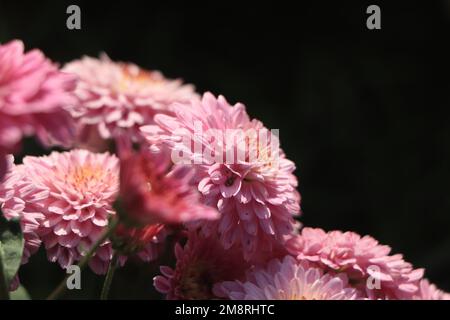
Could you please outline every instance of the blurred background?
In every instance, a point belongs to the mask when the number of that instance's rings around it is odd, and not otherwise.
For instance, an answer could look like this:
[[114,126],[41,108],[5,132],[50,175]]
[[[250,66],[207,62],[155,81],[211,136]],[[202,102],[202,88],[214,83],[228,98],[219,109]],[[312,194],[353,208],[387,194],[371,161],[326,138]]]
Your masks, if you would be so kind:
[[[199,92],[209,91],[224,95],[231,102],[244,102],[251,116],[262,120],[267,127],[280,129],[281,143],[288,157],[296,162],[304,213],[300,220],[307,226],[356,231],[361,234],[370,234],[417,266],[427,268],[426,276],[441,288],[450,291],[450,103],[450,51],[448,46],[450,31],[450,6],[448,1],[398,1],[394,4],[371,2],[312,2],[308,4],[251,4],[223,2],[200,6],[187,1],[182,4],[169,1],[0,1],[0,43],[19,37],[29,48],[40,48],[52,59],[62,64],[86,54],[93,56],[105,51],[113,60],[131,61],[147,69],[158,69],[171,78],[181,78],[196,85]],[[111,298],[159,298],[151,286],[159,264],[142,264],[135,262],[118,271],[112,285]],[[44,298],[65,274],[57,265],[48,263],[42,249],[20,272],[21,280],[33,298]],[[85,270],[82,279],[82,290],[69,292],[67,298],[98,298],[103,278]],[[66,29],[66,7],[77,3],[81,8],[82,30]],[[368,30],[366,9],[371,3],[381,6],[381,30]],[[26,154],[43,154],[43,150],[29,139],[24,148]]]

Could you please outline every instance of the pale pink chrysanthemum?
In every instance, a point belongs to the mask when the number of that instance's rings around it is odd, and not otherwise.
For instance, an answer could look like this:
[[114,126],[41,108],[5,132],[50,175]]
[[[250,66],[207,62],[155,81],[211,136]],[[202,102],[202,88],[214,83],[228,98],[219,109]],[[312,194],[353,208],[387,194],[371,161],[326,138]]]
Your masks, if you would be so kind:
[[[71,142],[73,134],[72,118],[63,108],[69,104],[73,104],[75,100],[72,94],[76,80],[74,76],[59,71],[56,65],[46,58],[40,50],[33,50],[25,53],[23,42],[15,40],[0,46],[0,157],[10,153],[16,152],[24,136],[36,135],[45,144],[61,144],[66,145]],[[5,168],[4,157],[0,162],[0,170]],[[4,170],[0,175],[1,179]]]
[[166,299],[173,300],[181,299],[186,300],[207,299],[216,298],[213,292],[213,288],[216,283],[228,280],[241,279],[249,265],[242,257],[242,254],[234,247],[226,251],[218,241],[213,238],[208,239],[193,231],[188,232],[188,239],[185,245],[176,244],[175,249],[176,265],[174,269],[167,266],[160,267],[161,275],[154,277],[154,287],[161,293],[165,295]]
[[[41,194],[47,192],[47,196],[38,199],[42,218],[39,222],[38,234],[45,245],[49,259],[60,264],[64,268],[79,260],[83,254],[87,251],[106,229],[110,216],[115,214],[112,206],[119,192],[119,161],[117,157],[108,153],[99,154],[84,150],[73,150],[65,153],[53,152],[50,156],[38,157],[25,157],[23,165],[19,166],[26,175],[20,183],[28,190],[39,190]],[[156,260],[162,242],[167,234],[167,228],[159,228],[157,232],[153,232],[151,236],[149,230],[129,230],[128,238],[136,237],[130,245],[136,245],[138,240],[146,236],[144,244],[142,240],[132,253],[145,261]],[[106,240],[100,247],[90,261],[90,265],[93,271],[100,274],[105,273],[113,254],[110,241]],[[121,255],[120,262],[125,263],[126,257]]]
[[308,263],[301,263],[291,256],[287,256],[282,259],[274,259],[269,262],[265,268],[259,267],[252,268],[248,273],[245,281],[227,281],[217,284],[214,288],[214,292],[221,297],[233,300],[354,300],[359,298],[357,291],[349,285],[345,274],[329,274],[325,273],[319,268],[309,266]]
[[[14,160],[12,155],[7,155],[6,160],[7,164],[6,169],[6,173],[3,181],[0,185],[0,208],[3,214],[6,219],[19,219],[24,239],[24,246],[22,258],[22,264],[27,263],[31,255],[37,251],[41,243],[37,233],[39,222],[43,218],[39,204],[39,200],[46,198],[49,194],[45,190],[33,189],[28,188],[21,183],[24,174],[23,170],[20,170],[20,166],[15,166],[13,162]],[[13,291],[20,285],[17,276],[11,287]]]
[[[182,154],[183,163],[193,163],[196,170],[195,182],[206,204],[218,208],[221,214],[220,220],[209,222],[200,222],[194,227],[201,227],[204,236],[218,235],[225,249],[237,244],[242,247],[246,259],[253,259],[258,253],[259,248],[270,249],[283,243],[286,237],[292,233],[297,225],[293,217],[300,212],[300,195],[296,190],[297,180],[293,173],[295,165],[287,159],[275,143],[276,148],[271,148],[274,137],[258,120],[250,120],[245,110],[245,106],[239,103],[231,107],[222,95],[217,98],[207,92],[200,101],[193,101],[188,105],[178,103],[172,106],[175,115],[155,115],[156,125],[145,126],[141,129],[155,151],[161,145],[168,146],[174,154]],[[223,144],[226,148],[218,148],[218,140]],[[215,133],[217,138],[213,139],[207,133]],[[268,137],[265,141],[257,139],[261,136]],[[198,135],[198,128],[205,134]],[[231,150],[232,156],[226,157]],[[208,156],[202,157],[205,152]]]
[[177,101],[187,102],[191,99],[198,99],[193,86],[184,84],[179,80],[172,80],[165,78],[159,71],[147,71],[133,64],[111,61],[106,55],[102,55],[100,59],[85,57],[66,64],[63,70],[78,75],[79,81],[75,92],[79,102],[70,108],[72,116],[78,119],[81,142],[92,143],[92,136],[106,139],[119,137],[125,137],[134,141],[139,141],[139,126],[152,123],[154,115],[158,113],[170,113],[170,104]]
[[39,222],[44,217],[41,212],[42,208],[39,202],[48,196],[48,191],[43,189],[31,188],[27,185],[23,183],[23,179],[26,174],[21,166],[14,165],[12,155],[7,155],[7,170],[4,181],[0,185],[0,207],[6,219],[20,219],[23,234],[25,242],[22,263],[26,263],[31,255],[37,251],[41,243],[37,233]]
[[123,209],[121,219],[137,226],[143,226],[147,224],[164,223],[183,223],[203,219],[217,219],[218,215],[217,210],[201,203],[199,192],[190,184],[194,171],[190,168],[182,165],[174,166],[168,154],[143,152],[126,154],[121,158],[120,185],[120,198]]
[[411,299],[418,289],[419,282],[423,275],[423,269],[414,269],[410,263],[404,261],[402,254],[389,255],[391,250],[389,246],[379,244],[377,240],[369,236],[362,237],[354,232],[331,231],[327,233],[321,229],[304,228],[300,235],[290,239],[287,244],[288,250],[301,261],[305,260],[318,266],[337,272],[342,272],[346,274],[354,286],[358,288],[370,299]]
[[426,279],[422,279],[419,285],[419,289],[417,293],[414,297],[415,300],[450,300],[450,293],[447,293],[437,288],[436,285],[432,284]]
[[[114,213],[112,205],[118,193],[119,185],[119,161],[115,156],[108,153],[98,154],[92,153],[86,150],[72,150],[74,151],[60,153],[54,152],[48,156],[38,157],[24,157],[22,168],[26,174],[25,182],[30,189],[48,190],[48,197],[41,199],[39,203],[42,207],[43,218],[39,223],[38,233],[45,246],[50,261],[57,262],[64,268],[79,260],[82,256],[102,234],[108,224],[108,218]],[[90,262],[91,268],[97,273],[104,273],[112,256],[112,249],[109,241],[105,241],[98,250]]]

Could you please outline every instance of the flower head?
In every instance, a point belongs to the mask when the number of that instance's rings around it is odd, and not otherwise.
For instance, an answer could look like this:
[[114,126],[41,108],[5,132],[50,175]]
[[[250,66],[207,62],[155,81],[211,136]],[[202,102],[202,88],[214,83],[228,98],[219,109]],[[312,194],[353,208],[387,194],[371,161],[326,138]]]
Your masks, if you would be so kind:
[[358,298],[357,290],[351,287],[348,283],[347,277],[343,274],[329,274],[325,273],[319,268],[311,267],[306,263],[300,263],[294,258],[290,256],[286,256],[282,260],[276,259],[271,260],[265,268],[259,267],[254,268],[249,271],[244,281],[227,281],[220,283],[215,286],[214,290],[219,296],[235,300],[353,300]]
[[[15,219],[19,219],[24,239],[24,246],[21,264],[27,263],[31,255],[35,253],[41,245],[41,241],[37,234],[39,222],[44,217],[40,212],[40,208],[38,201],[49,195],[45,190],[31,190],[21,183],[24,174],[23,170],[14,165],[14,159],[12,155],[5,156],[6,167],[4,179],[0,184],[0,209],[4,216],[8,220]],[[19,278],[17,273],[10,286],[10,290],[13,291],[17,289],[20,283]]]
[[248,265],[242,258],[241,253],[233,248],[225,251],[217,240],[204,238],[195,231],[191,231],[188,235],[188,239],[184,247],[179,244],[175,246],[176,265],[174,269],[163,265],[160,269],[162,275],[154,277],[154,284],[156,289],[160,292],[166,295],[166,299],[207,299],[214,298],[213,285],[221,281],[238,279],[242,278]]
[[71,113],[79,122],[81,140],[89,140],[91,135],[96,136],[97,131],[103,139],[115,138],[119,136],[123,136],[134,141],[139,141],[139,126],[152,123],[154,115],[158,113],[170,113],[170,104],[177,101],[186,101],[197,98],[193,85],[185,85],[179,80],[168,80],[160,72],[144,70],[133,64],[114,62],[104,55],[99,59],[87,57],[66,64],[64,70],[75,74],[80,78],[75,92],[79,102],[70,108]]
[[223,248],[229,248],[236,244],[242,247],[247,260],[253,259],[258,253],[259,248],[271,248],[283,243],[286,237],[293,233],[297,225],[293,217],[300,212],[300,195],[296,190],[297,180],[293,173],[295,165],[287,159],[279,148],[277,137],[256,120],[250,120],[243,105],[239,103],[231,107],[222,95],[217,98],[207,92],[201,101],[192,101],[190,105],[176,104],[172,106],[175,115],[155,115],[156,125],[145,126],[141,129],[155,151],[163,144],[171,149],[173,161],[179,156],[181,163],[188,163],[195,167],[196,173],[194,181],[198,189],[202,194],[204,202],[218,209],[222,216],[216,221],[195,223],[194,227],[200,227],[206,237],[219,234]]
[[[84,254],[102,234],[107,226],[110,215],[114,214],[112,204],[118,194],[119,184],[119,162],[116,157],[107,153],[97,154],[84,150],[71,150],[73,151],[60,153],[54,152],[48,156],[38,157],[24,157],[22,169],[26,174],[24,182],[29,190],[43,190],[49,194],[38,201],[44,218],[39,221],[38,233],[44,244],[50,261],[58,262],[64,269],[81,258]],[[91,268],[97,273],[104,273],[112,256],[112,250],[109,241],[105,241],[98,250],[90,263]]]
[[[75,77],[59,71],[57,67],[38,50],[33,50],[25,53],[23,42],[15,40],[0,46],[0,156],[17,151],[23,136],[37,135],[43,144],[61,144],[65,145],[71,142],[73,131],[71,116],[62,108],[75,102],[72,92],[75,86]],[[3,159],[0,159],[0,170],[3,168],[3,173],[0,171],[0,180],[4,171],[5,164]]]
[[321,229],[304,228],[300,235],[289,240],[287,244],[289,251],[301,261],[307,261],[324,269],[346,274],[353,285],[361,290],[369,299],[411,299],[418,289],[419,281],[423,275],[423,269],[414,269],[410,263],[404,261],[401,254],[389,255],[391,250],[389,246],[379,244],[377,240],[369,236],[362,237],[354,232],[331,231],[327,233]]
[[197,190],[189,184],[192,177],[192,170],[184,166],[174,166],[168,156],[162,153],[156,154],[145,152],[126,154],[121,160],[120,185],[120,198],[123,209],[120,213],[123,220],[139,226],[158,223],[180,223],[203,219],[215,219],[218,215],[217,210],[200,203],[200,196]]
[[20,219],[21,228],[23,233],[25,242],[22,260],[22,264],[27,263],[31,255],[37,251],[41,243],[37,233],[39,222],[45,217],[40,212],[42,208],[39,203],[40,200],[45,199],[48,195],[47,190],[37,189],[30,189],[22,181],[26,173],[21,166],[14,166],[14,159],[12,155],[6,156],[7,167],[4,180],[0,185],[0,207],[6,219]]

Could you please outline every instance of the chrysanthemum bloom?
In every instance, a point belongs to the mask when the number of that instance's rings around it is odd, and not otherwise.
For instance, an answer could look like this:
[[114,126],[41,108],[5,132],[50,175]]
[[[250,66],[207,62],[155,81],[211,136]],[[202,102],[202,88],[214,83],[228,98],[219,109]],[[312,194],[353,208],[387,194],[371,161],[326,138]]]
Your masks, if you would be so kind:
[[[38,233],[45,246],[50,261],[57,262],[64,268],[79,260],[82,256],[102,234],[108,224],[108,218],[114,213],[112,204],[118,194],[119,184],[119,161],[115,156],[107,153],[97,154],[84,150],[72,150],[74,151],[60,153],[54,152],[48,156],[38,157],[25,157],[23,161],[23,169],[27,176],[25,181],[30,189],[47,190],[48,196],[39,201],[44,217],[39,223]],[[95,273],[104,273],[112,256],[112,250],[109,241],[105,241],[98,250],[90,261],[90,265]]]
[[72,116],[77,119],[80,127],[80,139],[87,143],[98,134],[104,139],[115,138],[119,136],[124,136],[134,141],[139,141],[139,126],[152,123],[154,115],[158,113],[168,113],[170,104],[177,101],[187,101],[198,98],[192,85],[185,85],[179,80],[167,80],[159,71],[148,71],[130,63],[113,62],[104,54],[100,59],[85,57],[67,64],[63,70],[75,74],[80,78],[75,92],[79,102],[70,109]]
[[120,183],[120,203],[123,208],[119,212],[123,221],[132,225],[143,226],[148,224],[167,223],[181,223],[204,219],[215,219],[219,216],[217,210],[201,203],[199,193],[190,183],[192,176],[192,169],[184,166],[174,166],[166,154],[155,154],[147,152],[134,153],[126,154],[121,160]]
[[216,298],[212,291],[214,284],[224,281],[244,278],[245,270],[250,266],[243,259],[241,253],[233,247],[229,250],[224,250],[220,243],[213,238],[207,239],[203,237],[193,230],[188,235],[188,239],[184,247],[177,243],[175,249],[176,265],[174,269],[167,266],[160,267],[161,275],[155,277],[154,282],[155,288],[166,296],[168,300],[179,299],[184,299],[191,300]]
[[40,239],[36,233],[39,225],[39,221],[45,218],[41,212],[42,208],[39,202],[48,197],[48,191],[43,189],[36,188],[32,189],[22,182],[26,173],[21,165],[17,166],[14,165],[12,155],[7,155],[7,170],[4,181],[0,185],[0,207],[6,219],[20,219],[23,234],[25,242],[22,263],[26,263],[31,255],[37,251],[41,243]]
[[414,299],[419,300],[450,300],[450,294],[442,291],[443,290],[438,289],[434,284],[430,284],[428,280],[426,279],[422,279],[419,285],[419,289],[417,293],[414,297]]
[[195,182],[206,204],[218,208],[221,214],[220,220],[200,223],[194,227],[201,227],[204,236],[219,235],[224,248],[229,248],[236,244],[242,246],[245,257],[249,260],[254,258],[260,248],[269,249],[284,242],[285,238],[293,232],[296,226],[294,218],[300,211],[300,196],[296,190],[297,180],[293,173],[295,166],[291,161],[287,160],[277,144],[277,139],[258,120],[250,120],[245,110],[245,106],[239,103],[234,106],[229,105],[223,96],[216,98],[211,94],[206,92],[201,101],[193,101],[188,105],[178,103],[172,106],[175,115],[155,115],[156,124],[140,128],[155,151],[161,145],[168,146],[172,151],[172,157],[180,157],[182,163],[189,163],[196,168]]
[[404,261],[401,254],[390,255],[391,247],[384,245],[380,245],[377,240],[369,236],[362,237],[354,232],[331,231],[327,233],[321,229],[304,228],[300,235],[289,240],[287,244],[288,250],[301,261],[305,260],[322,268],[329,270],[346,274],[353,286],[358,288],[368,299],[411,299],[417,292],[420,280],[423,276],[423,269],[414,269],[410,263]]
[[265,268],[257,267],[251,269],[248,273],[245,281],[226,281],[216,285],[213,290],[219,296],[233,300],[351,300],[358,299],[358,294],[356,289],[352,288],[349,284],[345,274],[324,274],[320,268],[311,267],[306,263],[301,263],[291,256],[286,256],[283,260],[275,259],[271,260]]
[[[48,196],[48,192],[44,190],[34,189],[28,188],[21,183],[24,172],[20,166],[15,166],[13,162],[13,156],[9,154],[6,158],[7,165],[6,168],[6,173],[3,181],[0,185],[0,207],[3,214],[6,219],[20,219],[20,223],[24,238],[24,247],[22,259],[22,264],[27,263],[30,256],[36,252],[40,246],[41,242],[37,234],[37,230],[39,226],[39,221],[43,218],[38,202]],[[15,290],[19,284],[17,276],[10,289]]]
[[22,264],[27,263],[31,255],[37,251],[41,243],[37,233],[39,222],[44,217],[40,211],[42,209],[38,202],[49,196],[47,190],[31,189],[24,185],[22,181],[26,172],[24,172],[22,166],[15,166],[13,162],[15,160],[11,154],[6,157],[7,163],[7,170],[3,181],[0,185],[0,207],[6,219],[20,219],[21,227],[24,237],[25,242],[22,260]]
[[[16,152],[23,136],[37,135],[43,144],[67,144],[71,141],[73,134],[72,117],[62,108],[70,104],[73,104],[75,100],[72,92],[75,87],[75,77],[59,71],[57,67],[38,50],[33,50],[24,54],[24,46],[21,41],[15,40],[0,46],[0,158],[9,153]],[[4,158],[0,160],[0,179],[4,173],[5,163]]]

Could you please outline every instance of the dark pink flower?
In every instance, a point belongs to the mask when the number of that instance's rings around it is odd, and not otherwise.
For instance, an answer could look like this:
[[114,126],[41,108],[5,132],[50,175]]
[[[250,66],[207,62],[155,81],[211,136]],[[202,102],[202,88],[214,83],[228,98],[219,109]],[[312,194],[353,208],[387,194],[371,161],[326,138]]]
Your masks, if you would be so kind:
[[122,207],[121,217],[124,221],[141,226],[148,224],[163,223],[181,223],[193,221],[200,219],[216,219],[219,214],[216,210],[200,203],[200,196],[197,190],[189,184],[192,177],[192,170],[183,166],[177,166],[173,167],[169,157],[163,154],[142,153],[126,154],[121,160],[120,183],[120,199]]
[[[161,246],[169,232],[168,227],[162,224],[158,224],[146,225],[140,228],[127,226],[121,223],[120,222],[111,238],[114,247],[121,255],[126,256],[136,255],[144,261],[153,261],[158,257]],[[121,261],[125,262],[124,257]]]

